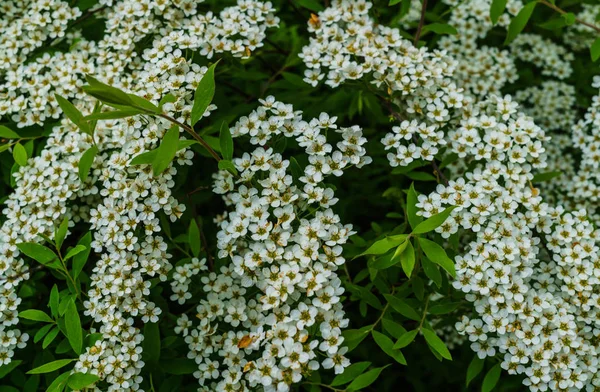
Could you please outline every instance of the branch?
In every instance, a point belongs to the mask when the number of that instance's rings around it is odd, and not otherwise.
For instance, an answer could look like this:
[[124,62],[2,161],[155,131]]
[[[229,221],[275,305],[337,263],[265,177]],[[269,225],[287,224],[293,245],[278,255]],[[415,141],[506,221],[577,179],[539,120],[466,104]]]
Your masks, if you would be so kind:
[[[552,9],[561,14],[565,14],[568,13],[555,5],[545,0],[538,0],[538,2]],[[575,18],[575,21],[592,29],[599,33],[600,33],[600,27],[582,20],[578,18]]]
[[420,19],[419,24],[416,31],[413,43],[415,47],[416,47],[420,38],[423,26],[424,26],[425,21],[425,17],[427,5],[427,0],[422,0],[421,16]]

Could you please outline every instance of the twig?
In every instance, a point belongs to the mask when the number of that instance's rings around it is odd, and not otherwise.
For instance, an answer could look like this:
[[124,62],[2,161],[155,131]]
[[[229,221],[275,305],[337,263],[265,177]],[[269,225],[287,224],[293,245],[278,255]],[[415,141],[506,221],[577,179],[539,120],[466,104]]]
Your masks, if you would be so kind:
[[424,26],[425,21],[425,17],[427,5],[427,0],[422,0],[421,16],[420,19],[419,24],[416,31],[413,43],[414,43],[415,48],[416,47],[420,38],[423,26]]
[[[538,2],[552,9],[561,14],[565,14],[568,13],[555,5],[545,0],[538,0]],[[600,27],[597,26],[593,24],[587,22],[578,18],[575,18],[575,21],[581,24],[591,28],[595,30],[596,32],[600,33]]]
[[208,143],[189,126],[163,113],[157,115],[179,126],[185,130],[205,148],[213,157],[218,163],[221,159],[217,153],[212,149]]

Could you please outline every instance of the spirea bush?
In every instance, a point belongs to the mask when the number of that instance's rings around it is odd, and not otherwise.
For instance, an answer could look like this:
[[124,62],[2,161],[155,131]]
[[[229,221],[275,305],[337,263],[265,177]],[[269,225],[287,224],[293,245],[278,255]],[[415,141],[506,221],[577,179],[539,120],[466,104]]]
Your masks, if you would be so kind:
[[583,0],[0,0],[0,392],[344,391],[600,391],[600,66],[600,2]]

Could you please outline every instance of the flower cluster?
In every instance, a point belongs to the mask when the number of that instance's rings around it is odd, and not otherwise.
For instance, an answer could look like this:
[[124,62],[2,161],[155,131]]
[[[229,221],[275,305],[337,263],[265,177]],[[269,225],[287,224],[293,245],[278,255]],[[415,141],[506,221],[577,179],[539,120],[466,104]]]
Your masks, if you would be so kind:
[[[268,96],[257,110],[240,119],[231,130],[233,137],[249,136],[256,149],[233,160],[238,176],[222,170],[215,176],[214,191],[222,195],[230,211],[219,221],[221,229],[218,235],[219,256],[232,262],[200,277],[205,295],[196,308],[199,323],[195,326],[184,313],[179,320],[177,331],[185,335],[190,351],[189,357],[195,359],[200,368],[195,374],[204,390],[250,390],[260,386],[266,391],[287,391],[290,385],[321,366],[339,373],[350,363],[344,356],[342,329],[348,325],[339,299],[344,291],[336,272],[345,261],[341,254],[342,246],[353,232],[351,225],[343,225],[331,208],[337,201],[332,188],[325,185],[324,179],[331,175],[338,177],[350,166],[360,167],[370,162],[363,145],[366,141],[359,127],[338,128],[335,118],[324,113],[309,121],[303,120],[302,113]],[[296,173],[293,166],[296,162],[285,159],[266,144],[284,138],[294,138],[308,155],[308,165]],[[202,271],[205,264],[193,262],[178,269],[172,300],[186,301],[189,277]],[[328,143],[325,134],[333,132],[339,136],[335,147]],[[325,354],[327,359],[320,361],[317,357],[317,349]]]
[[542,75],[552,76],[562,80],[568,77],[572,74],[573,70],[570,63],[574,60],[574,55],[564,47],[553,42],[538,35],[532,34],[519,34],[511,44],[511,51],[513,56],[517,59],[531,63],[541,70]]

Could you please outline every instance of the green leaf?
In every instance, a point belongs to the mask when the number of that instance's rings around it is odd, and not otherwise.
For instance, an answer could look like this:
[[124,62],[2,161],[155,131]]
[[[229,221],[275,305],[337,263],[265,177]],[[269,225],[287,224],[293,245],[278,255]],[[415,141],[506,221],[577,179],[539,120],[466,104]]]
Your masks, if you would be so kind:
[[445,251],[441,246],[434,242],[421,237],[419,237],[418,240],[421,247],[427,257],[433,262],[439,265],[443,268],[454,278],[456,274],[454,263],[447,255]]
[[359,257],[365,255],[376,255],[383,254],[387,252],[391,249],[397,246],[406,241],[407,235],[397,235],[395,236],[386,237],[373,243],[367,250],[360,254],[355,257]]
[[600,57],[600,37],[596,38],[590,48],[591,58],[593,62],[596,62]]
[[393,348],[395,349],[399,349],[403,348],[407,346],[414,341],[415,338],[419,331],[418,329],[414,329],[416,330],[409,331],[400,336],[397,341],[394,345]]
[[452,26],[448,24],[442,23],[432,23],[423,27],[422,32],[424,33],[430,31],[431,31],[439,35],[445,34],[450,35],[455,35],[458,33],[456,29]]
[[296,3],[300,6],[315,12],[319,12],[323,10],[324,10],[324,6],[315,0],[295,0]]
[[500,17],[504,12],[506,7],[507,1],[508,0],[493,0],[490,9],[490,18],[493,24],[495,25],[498,21]]
[[576,20],[576,15],[570,12],[568,12],[560,15],[565,20],[565,24],[566,26],[570,26],[574,24]]
[[201,242],[199,229],[195,219],[191,219],[188,231],[188,238],[191,251],[194,256],[198,257],[201,247]]
[[28,242],[17,244],[17,247],[22,253],[44,265],[47,265],[53,261],[57,258],[56,254],[46,247],[36,243]]
[[396,250],[378,258],[370,265],[370,268],[379,269],[386,269],[397,264],[400,260],[402,252],[406,249],[410,241],[406,240],[400,244],[396,249]]
[[418,196],[414,188],[414,183],[412,183],[409,189],[407,196],[407,215],[409,223],[411,228],[415,228],[423,219],[421,216],[417,215],[417,209],[416,205],[418,201]]
[[153,114],[161,114],[161,110],[155,105],[146,99],[142,97],[132,94],[127,94],[129,97],[133,102],[135,107],[145,112],[147,112]]
[[79,240],[77,246],[83,246],[85,249],[80,252],[76,253],[73,257],[72,266],[73,275],[74,279],[77,279],[81,272],[89,257],[91,250],[91,243],[92,237],[91,232],[88,232]]
[[135,156],[130,162],[129,165],[132,166],[146,164],[152,164],[154,160],[157,155],[157,149],[149,151],[148,151]]
[[179,126],[172,126],[166,133],[163,138],[152,163],[153,171],[154,175],[157,176],[165,170],[172,162],[178,150],[179,140]]
[[86,250],[87,248],[86,246],[82,245],[76,245],[76,246],[70,249],[69,250],[64,258],[66,260],[67,260]]
[[469,365],[466,376],[466,384],[467,388],[468,386],[472,380],[478,376],[481,372],[483,370],[485,361],[481,359],[476,355],[475,355]]
[[68,225],[69,221],[67,216],[65,215],[59,226],[55,231],[55,243],[57,248],[59,249],[61,248],[67,233],[68,229]]
[[49,322],[53,324],[54,320],[44,312],[40,310],[33,309],[29,309],[23,311],[19,313],[19,317],[24,319],[43,322]]
[[0,138],[9,139],[17,139],[21,137],[15,132],[8,128],[8,127],[0,125]]
[[402,1],[404,0],[389,0],[388,6],[392,6],[397,4],[401,2]]
[[373,330],[372,335],[375,341],[378,345],[386,354],[394,359],[401,364],[406,365],[407,363],[405,358],[402,353],[398,350],[394,348],[394,343],[389,337],[384,334],[377,331]]
[[143,357],[144,361],[153,362],[155,363],[159,361],[161,348],[160,333],[159,328],[157,323],[146,323],[144,326],[144,339],[142,344],[143,348]]
[[82,349],[82,344],[83,340],[80,317],[75,304],[73,300],[68,303],[65,315],[65,321],[66,335],[68,339],[71,346],[76,354],[80,354]]
[[56,284],[54,284],[50,292],[49,305],[51,312],[54,317],[58,317],[59,295],[59,293],[58,288]]
[[457,309],[461,304],[460,302],[449,302],[447,303],[439,304],[429,307],[428,313],[435,314],[435,315],[446,314],[451,312]]
[[345,384],[350,382],[365,371],[371,364],[371,362],[358,362],[351,365],[344,369],[343,373],[336,376],[333,380],[330,385],[333,386],[337,386]]
[[392,295],[386,294],[384,296],[389,304],[391,305],[393,309],[405,317],[406,317],[415,321],[420,321],[421,317],[413,308],[404,301]]
[[54,324],[46,324],[37,331],[35,335],[33,340],[35,344],[36,343],[39,342],[48,332],[50,329],[54,327]]
[[27,165],[28,157],[27,152],[21,143],[17,142],[13,147],[13,157],[16,163],[20,166],[25,166]]
[[451,213],[456,207],[452,206],[447,208],[443,211],[437,214],[430,217],[417,225],[413,230],[413,234],[421,234],[430,232],[434,230],[445,222],[445,221]]
[[502,364],[498,363],[489,370],[484,378],[481,391],[484,392],[488,392],[492,391],[498,382],[501,374],[501,365]]
[[223,122],[220,129],[220,139],[219,137],[220,143],[221,151],[223,159],[231,161],[233,158],[233,151],[234,147],[233,143],[233,139],[229,128],[225,122]]
[[357,329],[348,329],[343,331],[342,334],[344,338],[344,346],[348,347],[348,351],[351,351],[359,345],[366,337],[372,329],[370,325]]
[[98,152],[98,148],[94,145],[92,146],[83,153],[80,159],[79,164],[78,171],[79,177],[82,182],[84,182],[88,179],[90,169]]
[[192,127],[200,120],[213,99],[215,89],[214,70],[219,61],[217,61],[209,67],[207,71],[197,86],[194,96],[194,101],[191,113],[191,123]]
[[523,6],[523,7],[516,16],[512,19],[508,28],[507,36],[504,44],[507,45],[514,40],[519,33],[524,29],[528,22],[530,18],[537,3],[537,1],[533,1]]
[[128,109],[108,111],[104,112],[94,113],[85,117],[84,116],[84,120],[90,121],[97,120],[109,120],[125,118],[145,113],[144,111],[134,108],[126,108]]
[[553,171],[551,172],[539,173],[535,175],[534,176],[532,180],[533,183],[537,183],[547,181],[560,176],[564,173],[560,171]]
[[452,360],[452,357],[448,349],[442,340],[432,331],[424,328],[422,332],[428,344],[438,353],[445,359]]
[[63,367],[76,360],[77,359],[62,359],[47,363],[43,365],[33,369],[27,372],[27,374],[40,374],[49,373],[59,369]]
[[234,164],[231,161],[222,159],[218,163],[218,165],[219,169],[228,171],[234,175],[237,175],[237,171]]
[[415,254],[413,244],[409,241],[405,241],[407,242],[407,246],[402,252],[399,257],[400,257],[401,266],[406,275],[410,278],[415,265]]
[[198,370],[198,366],[195,361],[189,359],[179,358],[163,360],[162,359],[159,363],[160,368],[168,374],[177,375],[181,375],[192,374]]
[[97,382],[101,378],[96,375],[88,373],[81,373],[77,372],[79,373],[74,373],[69,376],[67,383],[69,387],[75,390],[80,390],[90,386]]
[[0,379],[2,379],[23,362],[22,360],[12,360],[10,363],[0,366]]
[[46,392],[62,392],[66,386],[67,381],[69,376],[70,376],[70,371],[68,371],[64,373],[55,378],[54,380],[46,390]]
[[91,131],[89,125],[85,120],[83,114],[70,102],[68,100],[57,94],[54,95],[61,109],[67,118],[72,122],[83,132],[87,134],[91,134]]
[[352,383],[348,386],[347,391],[355,391],[363,389],[372,384],[378,377],[382,371],[391,364],[386,365],[386,366],[369,370],[369,371],[360,375],[356,377]]
[[173,103],[177,101],[177,99],[173,94],[169,93],[162,97],[159,102],[158,108],[162,111],[163,106],[168,103]]
[[45,349],[54,341],[57,336],[59,332],[59,328],[55,327],[48,333],[44,339],[42,344],[42,348]]
[[134,106],[134,103],[128,94],[121,90],[112,86],[105,84],[86,74],[86,79],[89,84],[88,86],[83,86],[83,90],[88,94],[105,103],[111,106],[115,105]]

